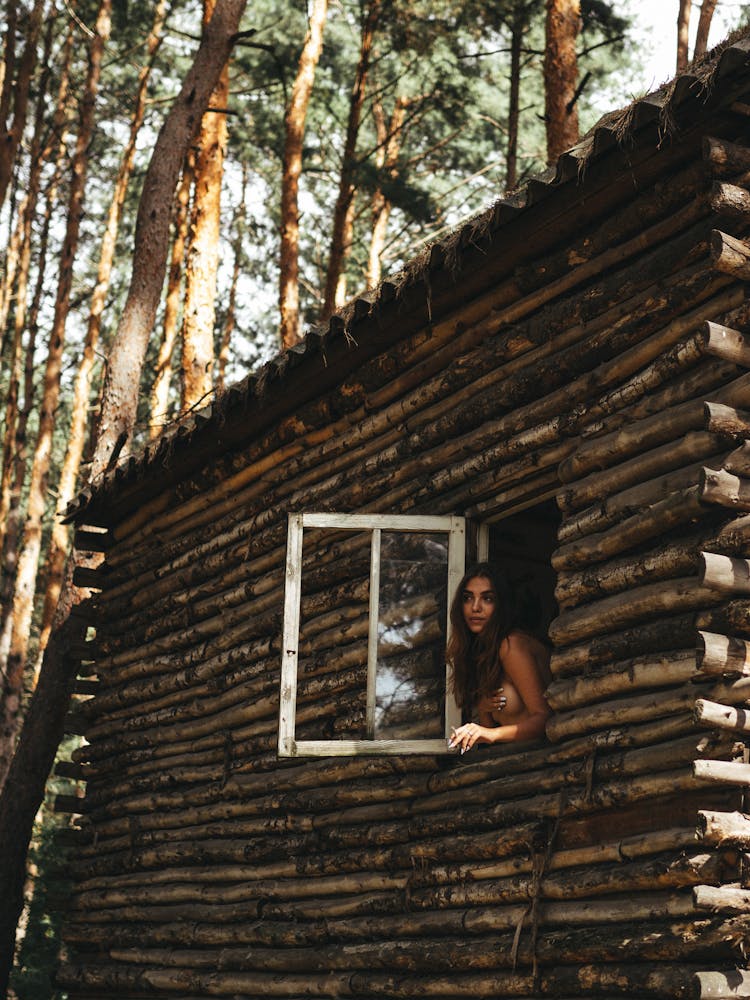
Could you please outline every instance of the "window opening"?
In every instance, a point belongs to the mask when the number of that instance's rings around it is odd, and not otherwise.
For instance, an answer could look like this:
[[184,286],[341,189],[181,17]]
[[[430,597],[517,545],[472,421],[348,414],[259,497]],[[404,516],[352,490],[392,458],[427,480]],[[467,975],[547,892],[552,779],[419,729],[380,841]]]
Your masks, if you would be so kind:
[[446,735],[461,717],[452,696],[447,690],[445,657],[449,601],[464,571],[464,518],[450,517],[325,514],[294,514],[289,517],[278,751],[281,756],[371,753],[447,752]]
[[557,544],[557,535],[561,519],[561,515],[555,500],[549,500],[491,523],[480,524],[477,533],[477,561],[487,560],[501,567],[517,600],[522,624],[526,630],[547,642],[549,626],[559,613],[555,597],[556,577],[551,560]]

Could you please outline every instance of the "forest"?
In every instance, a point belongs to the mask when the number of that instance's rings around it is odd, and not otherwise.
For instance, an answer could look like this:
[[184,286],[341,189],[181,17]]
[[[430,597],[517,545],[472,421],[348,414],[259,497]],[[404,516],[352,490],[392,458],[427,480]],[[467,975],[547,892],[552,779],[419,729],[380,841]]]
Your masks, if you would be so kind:
[[[228,386],[299,342],[316,323],[326,321],[354,295],[365,295],[465,219],[542,172],[594,125],[607,107],[629,104],[632,66],[638,58],[638,4],[600,0],[258,0],[6,0],[0,67],[0,427],[2,446],[0,501],[0,831],[1,889],[23,883],[25,903],[17,936],[15,908],[0,916],[0,957],[16,955],[11,996],[50,997],[56,938],[53,910],[64,854],[64,821],[39,805],[60,738],[70,685],[55,675],[55,644],[77,599],[65,512],[80,489],[186,416],[212,404]],[[672,68],[679,72],[705,53],[717,0],[669,0],[678,30]],[[34,768],[10,763],[25,738]],[[75,787],[57,775],[46,788],[76,794]],[[28,878],[12,857],[24,857],[31,837]],[[748,17],[737,4],[732,26],[740,28]]]

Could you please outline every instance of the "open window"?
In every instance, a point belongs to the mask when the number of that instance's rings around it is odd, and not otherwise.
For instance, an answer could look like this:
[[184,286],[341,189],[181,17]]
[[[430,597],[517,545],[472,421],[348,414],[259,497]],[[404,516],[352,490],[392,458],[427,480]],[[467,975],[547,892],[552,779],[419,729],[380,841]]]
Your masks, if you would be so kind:
[[451,726],[460,724],[460,713],[447,686],[445,654],[449,625],[448,606],[463,574],[465,558],[465,519],[453,517],[323,514],[293,514],[289,516],[278,745],[279,756],[347,755],[365,753],[447,753],[446,739]]

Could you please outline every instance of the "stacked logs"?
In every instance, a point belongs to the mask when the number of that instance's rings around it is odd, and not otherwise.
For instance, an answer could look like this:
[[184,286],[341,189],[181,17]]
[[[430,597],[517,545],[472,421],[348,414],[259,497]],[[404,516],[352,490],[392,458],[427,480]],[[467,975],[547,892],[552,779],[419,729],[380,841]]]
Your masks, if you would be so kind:
[[[743,870],[747,838],[742,800],[748,628],[749,532],[744,438],[750,423],[742,256],[747,152],[715,139],[697,164],[689,146],[673,171],[609,206],[593,229],[503,278],[492,292],[356,370],[326,400],[272,429],[99,532],[80,533],[78,541],[107,549],[102,567],[79,578],[99,591],[85,609],[97,637],[82,648],[84,687],[69,726],[88,740],[63,770],[85,781],[65,936],[73,955],[58,977],[70,997],[252,997],[577,996],[720,997],[750,995],[742,965],[749,924]],[[456,513],[492,522],[554,495],[563,515],[553,561],[560,612],[553,625],[550,743],[477,751],[462,758],[434,756],[279,761],[275,754],[287,512],[305,509]],[[300,734],[328,719],[344,734],[359,725],[364,678],[366,578],[360,539],[341,537],[314,546],[305,561],[298,726]]]

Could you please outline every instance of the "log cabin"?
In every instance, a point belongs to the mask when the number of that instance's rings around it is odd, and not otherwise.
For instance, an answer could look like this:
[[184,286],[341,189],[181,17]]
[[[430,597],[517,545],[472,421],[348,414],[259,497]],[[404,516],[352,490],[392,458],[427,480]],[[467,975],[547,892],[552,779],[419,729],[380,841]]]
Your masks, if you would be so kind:
[[[59,983],[70,998],[302,998],[619,997],[699,1000],[750,997],[749,753],[750,612],[750,37],[730,40],[674,81],[602,122],[548,172],[465,223],[330,321],[84,490],[68,509],[79,550],[102,554],[99,566],[77,572],[92,595],[77,608],[82,642],[71,649],[81,681],[68,726],[85,740],[59,772],[80,780],[86,793],[57,805],[75,814],[75,848]],[[544,740],[450,753],[444,736],[456,713],[445,679],[446,602],[465,561],[479,556],[502,563],[517,592],[534,594],[536,619],[552,647],[551,715]]]

